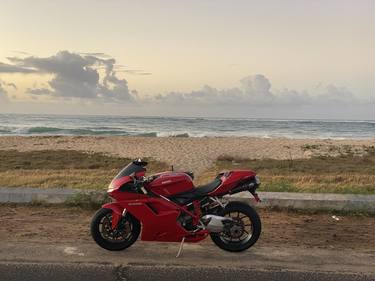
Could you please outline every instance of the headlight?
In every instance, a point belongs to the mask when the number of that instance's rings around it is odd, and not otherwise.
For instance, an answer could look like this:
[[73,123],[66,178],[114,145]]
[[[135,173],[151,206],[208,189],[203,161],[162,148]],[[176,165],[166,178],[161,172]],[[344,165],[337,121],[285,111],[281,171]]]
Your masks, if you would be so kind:
[[108,192],[110,192],[114,191],[115,188],[114,187],[112,184],[112,183],[108,186],[107,191]]

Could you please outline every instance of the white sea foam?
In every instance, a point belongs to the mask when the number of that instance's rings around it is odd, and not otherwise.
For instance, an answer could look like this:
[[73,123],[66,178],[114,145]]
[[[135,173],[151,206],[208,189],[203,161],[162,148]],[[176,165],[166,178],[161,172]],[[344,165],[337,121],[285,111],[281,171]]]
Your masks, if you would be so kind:
[[362,139],[375,138],[375,120],[323,120],[299,119],[295,120],[279,119],[263,119],[235,118],[231,119],[217,118],[198,118],[188,117],[184,118],[154,117],[125,117],[103,116],[68,116],[46,115],[0,115],[0,135],[108,135],[131,136],[162,137],[227,137],[238,136],[242,137],[279,138],[346,139],[351,138]]

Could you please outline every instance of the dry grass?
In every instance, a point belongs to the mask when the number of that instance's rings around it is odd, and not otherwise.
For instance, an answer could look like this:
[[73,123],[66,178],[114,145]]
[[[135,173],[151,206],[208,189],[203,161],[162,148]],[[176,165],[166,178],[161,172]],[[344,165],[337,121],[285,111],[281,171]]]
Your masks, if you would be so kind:
[[119,169],[132,160],[123,158],[97,153],[88,153],[70,150],[51,150],[33,151],[21,152],[14,150],[0,150],[0,171],[5,171],[21,169],[26,170],[48,170],[71,169]]
[[26,187],[40,187],[44,188],[57,187],[65,187],[89,189],[103,188],[107,186],[118,170],[86,169],[69,169],[53,170],[45,169],[27,170],[22,169],[18,170],[13,170],[0,172],[0,185],[11,187],[17,186]]
[[[101,189],[106,187],[119,170],[129,163],[130,159],[111,156],[98,153],[87,154],[83,152],[59,150],[53,151],[43,151],[21,152],[13,151],[0,151],[0,186],[15,187],[19,186],[24,187],[41,187],[45,188],[56,187],[64,187],[88,189]],[[170,167],[163,163],[149,159],[149,167],[150,173],[162,171]]]
[[213,178],[219,170],[250,169],[256,171],[262,179],[261,191],[312,192],[335,193],[375,194],[375,149],[368,149],[366,154],[362,156],[349,153],[342,154],[337,157],[314,157],[310,159],[292,159],[286,160],[264,159],[259,160],[241,159],[225,156],[219,158],[214,166],[198,179],[199,183],[205,182]]
[[[261,191],[317,192],[339,193],[375,194],[375,149],[368,149],[367,154],[360,156],[349,153],[342,154],[337,157],[316,157],[309,159],[295,159],[283,160],[265,159],[260,160],[240,159],[227,156],[220,157],[212,168],[197,179],[196,184],[201,184],[212,180],[220,170],[249,169],[256,171],[262,179]],[[86,189],[102,189],[106,187],[117,172],[128,163],[130,159],[95,153],[88,154],[83,152],[59,150],[33,151],[29,152],[5,151],[0,151],[0,186],[41,187],[45,188],[56,187],[66,187]],[[170,169],[167,164],[149,159],[149,174]]]

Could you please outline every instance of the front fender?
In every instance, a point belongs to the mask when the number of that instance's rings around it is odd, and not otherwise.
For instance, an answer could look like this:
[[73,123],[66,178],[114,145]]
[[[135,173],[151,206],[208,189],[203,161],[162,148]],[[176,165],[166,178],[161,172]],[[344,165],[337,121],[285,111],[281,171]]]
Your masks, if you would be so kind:
[[117,226],[122,216],[124,209],[119,203],[115,202],[110,202],[112,203],[107,203],[102,206],[102,208],[109,209],[113,210],[112,211],[112,229],[115,229]]

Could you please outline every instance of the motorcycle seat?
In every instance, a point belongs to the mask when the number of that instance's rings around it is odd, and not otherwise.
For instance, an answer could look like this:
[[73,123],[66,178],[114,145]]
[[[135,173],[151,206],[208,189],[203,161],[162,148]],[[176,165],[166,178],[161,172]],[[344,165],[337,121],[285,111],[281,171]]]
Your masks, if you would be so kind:
[[169,197],[169,199],[179,204],[183,205],[204,197],[205,196],[209,193],[213,191],[218,187],[219,187],[222,182],[219,178],[216,178],[215,180],[207,184],[199,186],[189,191],[177,194]]
[[211,182],[207,184],[196,187],[196,191],[195,192],[200,194],[205,195],[213,191],[220,185],[222,181],[218,178],[217,178]]

